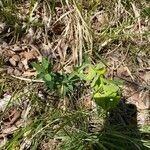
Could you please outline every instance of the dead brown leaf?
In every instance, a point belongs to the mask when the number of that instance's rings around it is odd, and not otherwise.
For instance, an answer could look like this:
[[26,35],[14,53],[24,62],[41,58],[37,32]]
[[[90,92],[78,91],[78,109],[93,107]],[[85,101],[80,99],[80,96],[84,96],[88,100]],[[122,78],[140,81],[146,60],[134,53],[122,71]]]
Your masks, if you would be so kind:
[[8,126],[10,126],[14,124],[16,121],[17,123],[17,121],[20,117],[21,116],[21,112],[18,110],[15,109],[11,110],[11,111],[7,113],[6,117],[4,119],[4,124]]
[[13,74],[17,76],[21,76],[22,74],[22,72],[16,68],[15,67]]
[[21,61],[20,60],[20,57],[19,56],[15,54],[15,55],[12,56],[12,59],[17,62]]
[[32,50],[28,52],[26,52],[26,51],[22,53],[23,57],[27,60],[29,60],[37,58],[38,54],[37,54],[36,50]]
[[10,58],[9,61],[11,65],[15,67],[17,65],[16,61],[12,58]]
[[22,76],[27,77],[36,76],[37,75],[36,72],[30,71],[25,71],[22,75]]

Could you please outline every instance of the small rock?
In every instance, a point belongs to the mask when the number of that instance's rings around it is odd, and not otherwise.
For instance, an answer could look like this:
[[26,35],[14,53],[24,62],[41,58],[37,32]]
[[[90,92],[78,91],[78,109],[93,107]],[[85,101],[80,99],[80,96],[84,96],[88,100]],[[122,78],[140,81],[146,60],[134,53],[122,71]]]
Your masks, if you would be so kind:
[[13,55],[12,60],[13,58],[16,62],[20,61],[20,57],[17,55]]
[[12,66],[16,66],[17,65],[16,61],[12,58],[10,58],[9,61]]

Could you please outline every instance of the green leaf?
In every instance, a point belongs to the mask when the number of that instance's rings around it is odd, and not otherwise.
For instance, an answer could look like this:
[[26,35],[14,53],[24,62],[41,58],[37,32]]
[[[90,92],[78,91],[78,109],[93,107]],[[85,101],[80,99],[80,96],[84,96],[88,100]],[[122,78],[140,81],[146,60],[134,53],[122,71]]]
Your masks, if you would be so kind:
[[41,73],[43,70],[42,66],[38,63],[32,63],[32,65],[36,70],[38,73]]
[[38,74],[37,73],[37,78],[42,79],[44,78],[44,74],[42,72]]
[[119,91],[119,87],[118,87],[115,85],[113,84],[109,84],[111,85],[103,85],[103,89],[106,96],[116,96],[118,91]]
[[107,70],[103,67],[104,68],[98,69],[97,68],[96,73],[99,75],[104,75],[106,71]]
[[85,80],[88,81],[92,80],[96,75],[96,74],[95,70],[91,67],[88,68],[88,72],[89,73],[85,74]]
[[102,63],[100,63],[96,65],[96,70],[103,68],[105,68],[105,65]]
[[94,98],[95,102],[105,110],[108,110],[113,108],[116,107],[116,106],[119,102],[121,98],[120,96],[113,97],[109,96],[108,97],[106,96],[107,97],[102,97],[100,93],[96,93],[94,96]]
[[73,85],[69,84],[68,87],[69,90],[72,91],[73,91]]
[[75,79],[73,78],[77,77],[77,72],[75,71],[73,72],[68,76],[68,80]]
[[89,81],[93,79],[94,77],[95,75],[96,77],[96,73],[93,65],[89,64],[85,64],[78,69],[78,74],[79,78],[83,79],[84,80]]
[[44,74],[44,79],[47,81],[51,81],[52,79],[52,78],[50,74],[46,74],[45,76]]
[[93,80],[91,84],[91,87],[93,87],[97,84],[100,83],[99,80],[100,82],[99,75],[96,75]]
[[48,69],[49,65],[49,61],[45,58],[43,58],[42,61],[41,66],[42,64],[42,66],[45,70]]

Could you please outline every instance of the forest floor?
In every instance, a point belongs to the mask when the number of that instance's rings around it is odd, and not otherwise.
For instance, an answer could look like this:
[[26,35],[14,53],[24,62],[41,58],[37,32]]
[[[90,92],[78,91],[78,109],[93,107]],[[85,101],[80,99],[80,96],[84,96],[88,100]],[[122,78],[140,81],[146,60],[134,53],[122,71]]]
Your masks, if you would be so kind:
[[[106,149],[119,150],[124,149],[122,140],[116,144],[116,141],[106,140],[107,136],[126,139],[127,133],[123,137],[120,135],[116,136],[115,128],[126,127],[137,128],[134,137],[147,142],[150,148],[150,141],[146,140],[150,137],[150,54],[150,2],[147,0],[133,0],[129,1],[115,0],[110,1],[92,0],[87,1],[81,0],[46,0],[42,1],[38,0],[28,0],[24,1],[20,0],[16,1],[10,0],[5,1],[1,0],[0,3],[0,149],[19,150],[33,149],[50,150],[60,149],[67,150],[89,150]],[[94,65],[102,62],[106,68],[106,78],[114,80],[121,80],[123,83],[121,87],[121,92],[122,100],[116,109],[109,113],[108,119],[101,109],[101,113],[97,113],[97,107],[89,95],[89,90],[87,85],[78,85],[78,92],[80,96],[76,97],[74,101],[68,101],[49,90],[42,80],[37,78],[37,73],[35,69],[32,65],[33,62],[40,62],[45,56],[53,66],[53,72],[66,73],[70,73],[74,71],[74,67],[80,66],[86,60]],[[109,126],[103,137],[99,136],[99,132],[103,132],[106,121],[115,126],[113,129]],[[144,149],[134,143],[136,149]],[[133,149],[129,143],[128,150]],[[97,140],[103,141],[98,144]]]

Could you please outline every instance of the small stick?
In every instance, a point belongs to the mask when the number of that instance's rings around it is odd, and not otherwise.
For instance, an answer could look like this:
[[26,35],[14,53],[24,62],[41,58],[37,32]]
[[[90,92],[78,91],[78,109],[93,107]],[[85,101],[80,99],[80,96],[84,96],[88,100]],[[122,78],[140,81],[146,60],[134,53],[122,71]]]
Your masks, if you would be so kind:
[[26,78],[16,76],[12,75],[11,74],[12,77],[17,79],[30,82],[43,83],[45,81],[41,80],[37,80]]

